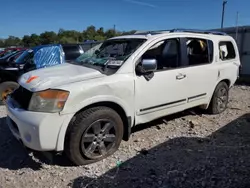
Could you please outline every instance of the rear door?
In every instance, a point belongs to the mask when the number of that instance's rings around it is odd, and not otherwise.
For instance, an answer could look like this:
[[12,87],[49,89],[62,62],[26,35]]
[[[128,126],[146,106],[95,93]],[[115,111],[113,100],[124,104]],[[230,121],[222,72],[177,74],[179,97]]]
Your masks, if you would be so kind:
[[185,61],[186,65],[183,65],[183,74],[187,77],[186,82],[186,91],[185,91],[187,98],[187,107],[191,107],[208,103],[213,91],[218,78],[218,67],[214,63],[214,42],[206,38],[194,37],[185,37],[186,43],[186,55],[187,61]]

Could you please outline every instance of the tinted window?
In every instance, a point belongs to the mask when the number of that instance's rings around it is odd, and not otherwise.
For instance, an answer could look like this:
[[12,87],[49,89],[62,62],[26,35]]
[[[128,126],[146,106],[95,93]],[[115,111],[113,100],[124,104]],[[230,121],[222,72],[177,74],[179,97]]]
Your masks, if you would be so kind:
[[71,53],[79,50],[78,46],[65,46],[63,47],[64,51],[66,51],[67,53]]
[[175,68],[179,66],[179,58],[180,54],[179,49],[179,40],[177,39],[169,39],[167,40],[161,41],[155,44],[148,50],[142,55],[142,59],[156,59],[157,61],[157,69],[159,70],[163,70],[168,69]]
[[68,60],[73,60],[80,56],[80,54],[79,47],[76,45],[70,45],[68,46],[63,46],[63,48],[65,55],[65,59]]
[[235,50],[233,45],[230,41],[226,41],[224,42],[220,42],[219,45],[220,55],[220,59],[224,61],[225,60],[227,60],[234,59],[236,56]]
[[191,66],[196,65],[207,64],[212,62],[213,58],[213,45],[212,41],[208,41],[204,39],[194,38],[189,38],[188,37],[186,45],[187,45],[188,64]]
[[91,48],[91,44],[82,44],[81,46],[84,52],[90,49]]
[[15,60],[16,63],[26,63],[27,61],[31,61],[32,60],[34,55],[33,51],[27,50],[24,52],[17,58]]
[[208,48],[209,58],[209,62],[212,63],[213,62],[214,52],[214,46],[212,41],[210,40],[206,41],[208,42]]

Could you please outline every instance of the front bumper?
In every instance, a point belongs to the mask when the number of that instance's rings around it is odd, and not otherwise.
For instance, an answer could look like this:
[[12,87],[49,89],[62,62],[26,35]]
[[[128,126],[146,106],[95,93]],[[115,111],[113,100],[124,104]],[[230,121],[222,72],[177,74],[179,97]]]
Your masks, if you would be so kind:
[[64,137],[65,131],[61,131],[61,127],[66,127],[64,123],[68,124],[68,120],[70,119],[69,115],[61,115],[58,113],[46,113],[26,111],[22,109],[14,108],[13,102],[11,98],[8,98],[6,105],[7,109],[7,124],[13,135],[27,147],[34,150],[41,151],[58,151],[58,146],[62,149],[64,143],[58,143],[58,141],[64,142]]

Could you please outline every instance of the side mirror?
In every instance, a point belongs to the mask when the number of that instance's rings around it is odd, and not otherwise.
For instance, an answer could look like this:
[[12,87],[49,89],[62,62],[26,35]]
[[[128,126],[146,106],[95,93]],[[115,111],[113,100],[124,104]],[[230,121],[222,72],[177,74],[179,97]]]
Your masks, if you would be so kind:
[[157,70],[157,60],[155,59],[143,59],[142,62],[142,67],[143,71],[148,72],[153,72]]

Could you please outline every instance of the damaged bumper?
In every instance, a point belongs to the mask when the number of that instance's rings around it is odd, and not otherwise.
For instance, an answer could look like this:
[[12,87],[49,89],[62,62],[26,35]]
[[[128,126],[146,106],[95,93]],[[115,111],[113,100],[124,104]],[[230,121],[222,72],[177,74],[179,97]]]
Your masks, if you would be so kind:
[[60,132],[66,116],[61,116],[57,113],[45,113],[25,111],[26,110],[15,108],[10,97],[8,98],[6,106],[7,108],[7,124],[13,135],[27,147],[33,150],[40,151],[53,151],[58,150],[58,145],[63,145],[63,143],[58,143],[58,139],[60,136]]

